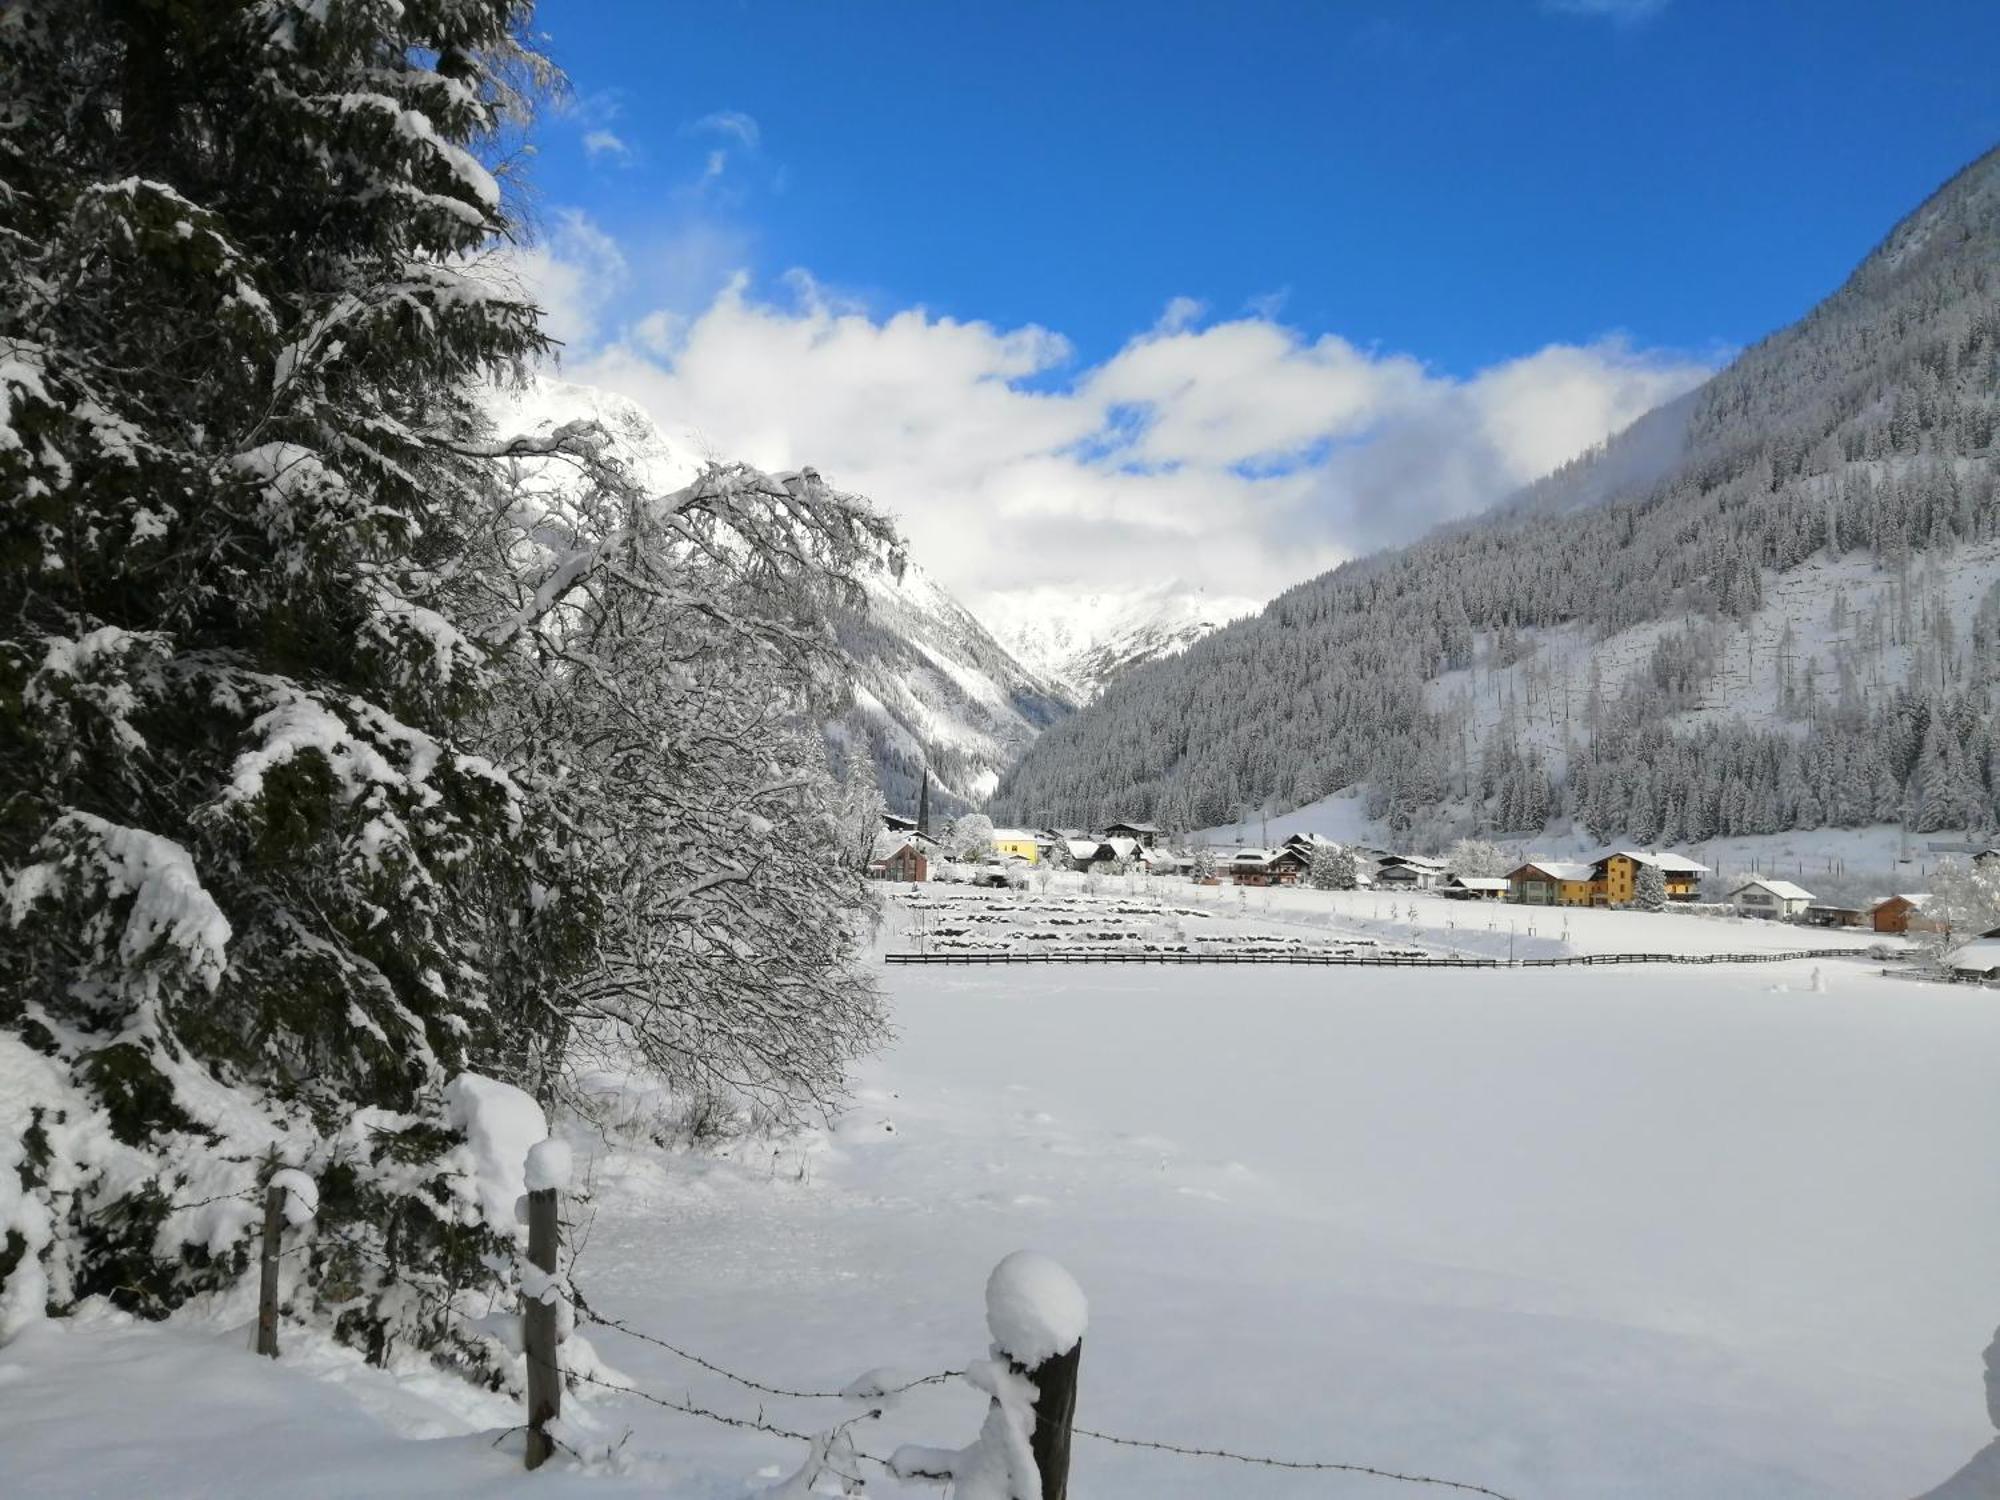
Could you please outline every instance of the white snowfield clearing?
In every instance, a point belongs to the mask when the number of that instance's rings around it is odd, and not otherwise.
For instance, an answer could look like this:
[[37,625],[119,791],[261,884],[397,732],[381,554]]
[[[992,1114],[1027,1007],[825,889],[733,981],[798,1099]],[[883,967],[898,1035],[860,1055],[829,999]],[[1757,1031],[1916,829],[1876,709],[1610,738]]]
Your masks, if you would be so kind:
[[[1991,991],[1882,978],[1873,966],[1835,961],[1742,967],[1486,972],[1036,966],[887,970],[899,1039],[862,1070],[855,1107],[829,1131],[712,1156],[620,1147],[577,1162],[578,1282],[595,1309],[777,1386],[834,1391],[879,1365],[914,1377],[984,1356],[987,1275],[1010,1252],[1032,1247],[1072,1272],[1089,1302],[1077,1422],[1103,1432],[1288,1458],[1355,1462],[1467,1481],[1528,1500],[1906,1500],[1938,1484],[1991,1441],[1980,1362],[2000,1315],[2000,1205],[1991,1162],[2000,1131],[2000,1007]],[[518,1408],[438,1381],[367,1372],[296,1333],[276,1366],[245,1353],[247,1311],[231,1328],[42,1327],[0,1353],[0,1469],[7,1494],[194,1496],[616,1495],[734,1500],[775,1487],[803,1461],[803,1446],[690,1418],[595,1388],[565,1407],[574,1446],[534,1476],[518,1472]],[[1344,1474],[1298,1473],[1115,1448],[1079,1435],[1071,1490],[1078,1500],[1378,1500],[1448,1494]],[[830,1428],[856,1406],[749,1392],[650,1344],[584,1326],[598,1352],[643,1391],[801,1430]],[[985,1398],[959,1384],[912,1391],[854,1433],[867,1452],[972,1441]],[[1574,912],[1572,941],[1584,917],[1700,931],[1695,920]],[[870,1495],[932,1494],[864,1464]]]

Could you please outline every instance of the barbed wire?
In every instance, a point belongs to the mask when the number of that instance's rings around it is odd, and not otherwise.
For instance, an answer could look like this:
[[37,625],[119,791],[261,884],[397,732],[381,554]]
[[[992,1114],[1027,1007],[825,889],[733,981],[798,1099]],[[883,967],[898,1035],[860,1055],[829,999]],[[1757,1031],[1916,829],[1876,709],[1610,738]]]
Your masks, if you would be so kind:
[[926,1386],[943,1383],[963,1376],[963,1370],[947,1370],[923,1376],[898,1385],[859,1393],[850,1388],[836,1391],[794,1389],[777,1386],[737,1373],[655,1335],[636,1329],[621,1321],[597,1314],[571,1280],[568,1284],[572,1302],[581,1321],[593,1325],[607,1327],[640,1341],[659,1347],[680,1358],[745,1388],[780,1397],[806,1399],[880,1400]]
[[[684,1402],[661,1396],[638,1387],[606,1380],[585,1372],[560,1367],[530,1356],[543,1369],[553,1369],[558,1376],[633,1397],[660,1408],[737,1429],[751,1431],[811,1445],[823,1438],[842,1437],[857,1424],[881,1418],[883,1410],[878,1407],[863,1411],[820,1433],[811,1433],[782,1427],[765,1419],[761,1412],[754,1418],[747,1418],[699,1406],[690,1399]],[[876,1464],[893,1473],[889,1459],[859,1448],[848,1439],[848,1449],[854,1456]],[[859,1477],[843,1474],[829,1462],[826,1466],[839,1476],[860,1482]]]
[[1494,1500],[1513,1500],[1501,1492],[1473,1483],[1388,1470],[1368,1465],[1330,1461],[1306,1461],[1245,1454],[1218,1448],[1201,1448],[1118,1436],[1074,1425],[1074,1434],[1121,1447],[1154,1450],[1181,1456],[1217,1459],[1286,1470],[1346,1472],[1412,1484],[1431,1486],[1490,1497]]
[[[1349,1462],[1300,1460],[1122,1436],[1080,1426],[1071,1427],[1075,1435],[1114,1446],[1291,1471],[1345,1473],[1505,1500],[1516,1498],[1479,1484]],[[745,1417],[666,1397],[631,1384],[617,1382],[527,1355],[530,1360],[566,1379],[631,1397],[664,1410],[734,1428],[811,1445],[844,1437],[857,1424],[882,1418],[886,1407],[877,1403],[819,1434],[783,1427],[759,1414]],[[882,1401],[909,1390],[962,1377],[965,1371],[947,1370],[862,1395],[852,1391],[813,1391],[781,1387],[738,1374],[657,1336],[595,1313],[572,1280],[565,1287],[582,1322],[612,1329],[659,1348],[748,1389],[787,1398]],[[445,1305],[445,1298],[415,1282],[341,1232],[322,1225],[322,1231],[374,1263],[397,1283]],[[896,1471],[888,1458],[859,1448],[848,1437],[845,1451],[894,1475]],[[833,1464],[829,1450],[820,1457],[824,1467],[838,1477],[861,1483],[860,1476],[846,1474]]]

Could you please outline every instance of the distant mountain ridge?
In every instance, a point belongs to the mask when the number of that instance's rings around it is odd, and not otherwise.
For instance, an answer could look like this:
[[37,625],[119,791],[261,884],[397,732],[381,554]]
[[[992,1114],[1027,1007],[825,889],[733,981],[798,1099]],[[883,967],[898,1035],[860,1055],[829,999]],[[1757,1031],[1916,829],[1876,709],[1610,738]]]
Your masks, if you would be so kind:
[[1247,597],[1216,595],[1175,582],[1149,588],[1082,593],[1068,588],[1044,587],[1014,592],[987,602],[980,611],[995,633],[1020,660],[1065,687],[1076,702],[1086,702],[1095,697],[1112,678],[1129,668],[1176,654],[1231,621],[1256,612],[1262,604]]
[[[932,811],[945,816],[971,809],[992,793],[1002,771],[1021,755],[1043,729],[1071,713],[1072,699],[1065,684],[1023,665],[956,599],[917,563],[909,563],[897,577],[885,569],[863,577],[867,606],[834,621],[838,638],[853,663],[850,704],[824,730],[835,757],[861,756],[872,764],[877,782],[892,810],[914,812],[926,768],[932,778]],[[700,460],[678,450],[641,406],[610,391],[542,375],[518,390],[495,393],[495,417],[511,431],[595,419],[618,440],[622,455],[646,484],[664,492],[687,484],[700,469]]]
[[2000,819],[2000,457],[2000,151],[1969,165],[1894,229],[1839,289],[1797,322],[1750,347],[1709,381],[1481,517],[1313,579],[1171,659],[1134,668],[1035,745],[994,794],[1001,817],[1032,806],[1073,822],[1113,813],[1191,828],[1311,803],[1346,786],[1366,786],[1370,815],[1406,831],[1529,831],[1568,816],[1603,836],[1670,841],[1905,820],[1920,830],[1988,826]]

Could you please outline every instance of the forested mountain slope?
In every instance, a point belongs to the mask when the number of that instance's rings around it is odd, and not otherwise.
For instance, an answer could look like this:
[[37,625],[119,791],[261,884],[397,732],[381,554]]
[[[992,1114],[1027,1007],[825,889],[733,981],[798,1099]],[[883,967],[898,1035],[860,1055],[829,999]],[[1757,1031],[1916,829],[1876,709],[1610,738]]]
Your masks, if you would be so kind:
[[[1070,713],[1065,685],[1021,664],[946,590],[914,563],[896,572],[887,568],[864,577],[867,608],[844,614],[836,631],[852,665],[852,701],[825,729],[835,756],[866,755],[890,808],[913,813],[924,768],[933,776],[933,809],[944,814],[967,809],[991,793],[1002,769],[1018,758],[1046,725]],[[678,452],[641,407],[608,391],[544,377],[493,398],[503,425],[526,431],[586,418],[616,436],[621,456],[653,488],[666,492],[690,481],[701,466],[694,456]]]
[[1927,830],[1992,824],[2000,789],[1993,707],[2000,674],[1996,428],[2000,426],[2000,151],[1969,166],[1895,229],[1838,290],[1799,322],[1752,347],[1708,383],[1483,518],[1313,579],[1177,657],[1125,673],[1090,708],[1050,731],[1003,781],[993,803],[1002,816],[1037,807],[1076,821],[1114,812],[1189,827],[1225,822],[1242,806],[1295,807],[1348,784],[1367,783],[1374,812],[1402,829],[1433,823],[1522,832],[1571,813],[1600,833],[1673,840],[1904,818]]

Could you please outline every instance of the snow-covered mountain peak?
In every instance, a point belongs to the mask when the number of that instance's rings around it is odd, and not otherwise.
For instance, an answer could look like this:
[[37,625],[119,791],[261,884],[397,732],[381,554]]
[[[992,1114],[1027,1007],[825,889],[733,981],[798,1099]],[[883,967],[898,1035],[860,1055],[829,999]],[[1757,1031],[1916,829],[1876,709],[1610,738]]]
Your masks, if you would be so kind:
[[1062,683],[1079,702],[1094,698],[1109,679],[1133,665],[1176,654],[1226,623],[1258,611],[1262,602],[1247,597],[1213,594],[1175,581],[1147,588],[1082,592],[1051,585],[994,593],[981,602],[981,616],[998,639],[1031,668]]

